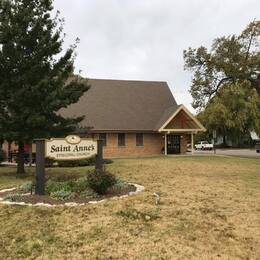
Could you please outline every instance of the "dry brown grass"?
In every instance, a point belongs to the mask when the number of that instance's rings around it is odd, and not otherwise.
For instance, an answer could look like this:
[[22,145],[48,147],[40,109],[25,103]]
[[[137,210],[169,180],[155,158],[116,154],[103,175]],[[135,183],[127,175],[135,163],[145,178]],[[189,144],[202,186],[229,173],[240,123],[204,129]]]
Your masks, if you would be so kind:
[[[225,157],[158,157],[142,159],[121,159],[108,166],[109,170],[122,178],[131,182],[140,183],[146,187],[146,191],[138,195],[117,201],[108,201],[102,204],[71,208],[62,207],[56,208],[35,208],[16,206],[0,206],[0,259],[19,259],[23,258],[32,259],[260,259],[260,160],[256,159],[229,158]],[[153,192],[161,192],[161,204],[157,206],[153,196]],[[0,184],[2,175],[4,168],[0,168]],[[9,186],[5,175],[5,184],[0,186]],[[74,171],[81,171],[85,168],[78,168]],[[12,184],[16,181],[10,177]]]

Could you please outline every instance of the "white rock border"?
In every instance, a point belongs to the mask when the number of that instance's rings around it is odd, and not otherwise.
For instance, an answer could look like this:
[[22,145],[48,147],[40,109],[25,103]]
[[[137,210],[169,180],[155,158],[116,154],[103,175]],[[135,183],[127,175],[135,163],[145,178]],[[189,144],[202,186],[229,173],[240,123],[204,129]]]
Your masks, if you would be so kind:
[[[145,187],[141,185],[133,183],[127,183],[136,187],[136,191],[129,192],[129,193],[124,195],[111,197],[106,199],[100,200],[95,200],[84,203],[69,202],[62,204],[58,204],[38,203],[34,204],[22,202],[16,202],[6,201],[2,198],[0,196],[0,204],[9,205],[31,206],[37,206],[50,207],[69,206],[67,207],[83,206],[89,204],[96,204],[104,202],[110,200],[115,200],[125,198],[129,196],[135,195],[145,190]],[[5,192],[12,191],[16,190],[16,188],[10,188],[12,189],[8,189],[0,190],[0,194]],[[21,194],[24,195],[29,195],[27,194]]]

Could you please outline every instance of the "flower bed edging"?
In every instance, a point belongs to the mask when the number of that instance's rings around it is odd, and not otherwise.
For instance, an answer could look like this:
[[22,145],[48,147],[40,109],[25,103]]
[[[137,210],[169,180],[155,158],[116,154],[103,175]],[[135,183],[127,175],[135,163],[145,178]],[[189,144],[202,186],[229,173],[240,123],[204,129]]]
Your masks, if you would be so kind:
[[[101,203],[108,200],[115,200],[125,198],[139,193],[145,190],[145,187],[141,185],[133,183],[129,183],[127,184],[132,185],[136,187],[136,191],[129,192],[129,193],[124,195],[118,196],[116,196],[109,198],[101,200],[96,200],[90,201],[86,203],[82,203],[68,202],[63,204],[59,204],[53,205],[45,203],[38,203],[34,204],[22,202],[18,202],[6,201],[2,198],[0,198],[0,204],[9,205],[31,206],[39,206],[50,207],[65,206],[72,207],[79,206],[83,206],[89,204],[94,204]],[[12,191],[16,190],[16,188],[10,188],[12,189],[8,189],[0,190],[0,194],[5,192]],[[23,195],[27,195],[25,194],[20,194]]]

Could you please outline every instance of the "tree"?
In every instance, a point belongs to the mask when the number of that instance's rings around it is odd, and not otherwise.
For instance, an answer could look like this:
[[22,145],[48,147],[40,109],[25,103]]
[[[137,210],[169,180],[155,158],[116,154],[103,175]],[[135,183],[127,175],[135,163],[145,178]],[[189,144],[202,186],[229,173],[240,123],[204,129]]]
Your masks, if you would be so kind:
[[184,52],[185,69],[193,71],[193,80],[190,88],[190,92],[193,98],[193,107],[199,109],[200,113],[198,117],[205,125],[209,131],[216,130],[222,135],[237,138],[242,135],[248,135],[250,131],[254,130],[260,133],[260,42],[260,21],[254,21],[248,25],[246,29],[238,36],[234,35],[215,39],[210,51],[206,48],[202,46],[197,49],[190,48]]
[[2,0],[0,3],[0,116],[1,132],[5,134],[4,138],[8,138],[18,143],[19,151],[17,173],[24,173],[23,151],[24,153],[24,143],[32,141],[35,138],[47,138],[51,136],[59,136],[74,130],[77,124],[83,119],[82,117],[72,118],[64,118],[58,113],[60,109],[65,108],[69,105],[76,102],[89,87],[81,82],[77,77],[70,78],[73,75],[76,43],[70,46],[67,50],[63,51],[62,47],[64,38],[63,31],[63,19],[59,19],[59,12],[52,18],[53,0]]
[[258,94],[255,90],[251,88],[250,82],[245,82],[242,84],[230,84],[220,89],[218,95],[215,96],[207,106],[205,110],[198,114],[198,119],[207,127],[208,133],[212,133],[214,129],[215,130],[224,137],[224,144],[225,142],[225,137],[230,137],[228,138],[238,143],[239,140],[245,137],[249,137],[251,131],[253,130],[260,133],[260,112],[259,114],[260,100]]
[[196,49],[190,48],[188,50],[184,50],[185,69],[190,70],[194,73],[190,91],[193,98],[193,107],[201,109],[205,107],[212,97],[219,93],[220,89],[228,83],[236,84],[240,84],[247,80],[250,84],[250,87],[256,90],[260,96],[260,21],[252,21],[247,27],[239,36],[233,35],[215,39],[213,43],[210,51],[205,47],[202,46]]

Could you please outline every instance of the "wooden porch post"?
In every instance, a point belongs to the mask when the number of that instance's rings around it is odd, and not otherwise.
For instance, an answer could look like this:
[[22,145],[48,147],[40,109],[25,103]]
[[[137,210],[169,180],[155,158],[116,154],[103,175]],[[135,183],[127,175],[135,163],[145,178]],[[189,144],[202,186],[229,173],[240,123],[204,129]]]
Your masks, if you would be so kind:
[[164,152],[165,150],[165,155],[167,155],[167,133],[165,133],[165,139],[164,137],[165,141],[165,147]]
[[191,132],[191,152],[192,156],[194,152],[194,143],[193,132]]

